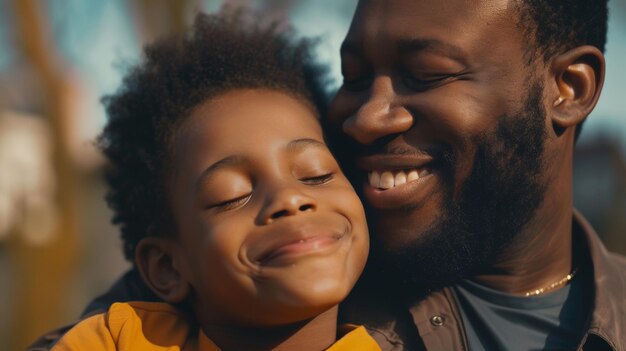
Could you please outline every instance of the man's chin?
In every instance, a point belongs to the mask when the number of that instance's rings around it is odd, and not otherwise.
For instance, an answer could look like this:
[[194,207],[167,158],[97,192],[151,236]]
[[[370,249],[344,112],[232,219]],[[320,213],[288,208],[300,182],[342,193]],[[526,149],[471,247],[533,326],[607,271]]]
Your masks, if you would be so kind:
[[370,205],[366,209],[371,231],[371,251],[366,271],[366,275],[362,280],[372,280],[382,293],[388,288],[394,296],[404,295],[411,300],[454,283],[459,279],[467,275],[474,268],[467,265],[469,261],[473,261],[475,257],[468,257],[470,251],[466,241],[473,235],[459,229],[466,227],[459,209],[452,206],[452,182],[442,182],[439,190],[430,194],[428,202],[418,202],[413,206],[406,204],[390,210],[373,209]]
[[421,222],[403,223],[396,228],[416,228],[412,230],[390,230],[384,231],[385,226],[384,221],[375,224],[377,229],[375,233],[384,233],[384,236],[372,238],[372,250],[369,266],[372,270],[372,278],[381,281],[395,291],[399,291],[411,300],[455,283],[460,279],[472,275],[484,262],[482,255],[476,255],[480,251],[479,244],[481,240],[474,233],[458,230],[464,226],[448,215],[433,223],[426,224]]
[[441,189],[429,195],[428,201],[417,201],[413,203],[409,203],[390,209],[377,209],[366,203],[366,212],[372,234],[372,240],[376,241],[383,247],[385,251],[392,252],[395,250],[402,250],[408,247],[419,247],[431,237],[440,225],[441,219],[444,215],[446,211],[447,203],[446,199],[450,198],[448,189]]
[[383,220],[374,220],[372,224],[372,230],[374,238],[370,239],[377,243],[385,252],[391,253],[404,250],[408,247],[419,247],[425,242],[429,240],[430,230],[435,224],[424,221],[413,221],[411,217],[394,216],[385,216]]

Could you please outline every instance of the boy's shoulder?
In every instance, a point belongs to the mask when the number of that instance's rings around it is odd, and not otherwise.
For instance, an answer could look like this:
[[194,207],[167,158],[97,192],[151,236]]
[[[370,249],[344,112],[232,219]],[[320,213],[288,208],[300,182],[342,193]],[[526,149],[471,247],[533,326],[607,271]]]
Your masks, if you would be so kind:
[[[203,350],[220,350],[202,332],[199,340],[191,341],[190,326],[182,313],[174,307],[166,303],[152,302],[125,302],[112,304],[107,311],[89,316],[75,325],[68,331],[60,331],[63,335],[57,344],[51,347],[51,351],[90,350],[170,350],[174,347],[179,350],[186,346]],[[343,336],[327,350],[331,351],[358,350],[369,351],[379,351],[380,347],[363,326],[345,324],[340,327],[339,334]],[[49,350],[49,347],[30,346],[29,351]]]
[[189,324],[180,311],[173,306],[162,302],[124,302],[122,303],[113,303],[105,315],[103,316],[112,335],[122,338],[124,333],[135,332],[134,328],[129,328],[137,326],[144,332],[145,336],[158,344],[163,335],[177,335],[182,333],[186,336],[189,330]]
[[189,325],[183,315],[174,307],[165,303],[149,302],[127,302],[112,304],[106,312],[96,314],[82,320],[66,333],[52,349],[54,351],[88,349],[93,350],[136,350],[141,349],[162,350],[169,350],[172,345],[182,346],[188,341],[189,333]]
[[351,350],[370,351],[381,351],[381,348],[375,340],[363,326],[347,323],[338,326],[338,334],[341,338],[327,349],[327,351],[347,351]]

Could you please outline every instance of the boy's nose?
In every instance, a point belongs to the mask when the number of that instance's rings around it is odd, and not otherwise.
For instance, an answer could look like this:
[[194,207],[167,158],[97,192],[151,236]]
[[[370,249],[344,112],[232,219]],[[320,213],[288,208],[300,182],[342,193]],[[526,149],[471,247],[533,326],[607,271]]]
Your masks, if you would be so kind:
[[294,216],[306,212],[313,212],[317,210],[317,203],[314,198],[307,195],[295,188],[285,187],[273,192],[266,202],[264,207],[260,213],[259,220],[262,224],[268,224],[285,217]]
[[398,98],[394,90],[391,79],[385,76],[381,76],[376,78],[372,84],[370,96],[360,108],[352,115],[345,120],[342,127],[344,132],[360,143],[366,145],[371,144],[375,141],[385,136],[402,133],[410,129],[413,123],[413,118],[407,109],[398,103]]

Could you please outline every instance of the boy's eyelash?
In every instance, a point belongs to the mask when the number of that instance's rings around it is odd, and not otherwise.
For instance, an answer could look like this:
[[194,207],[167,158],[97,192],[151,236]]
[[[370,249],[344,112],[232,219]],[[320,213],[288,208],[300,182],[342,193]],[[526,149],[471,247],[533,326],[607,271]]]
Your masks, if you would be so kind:
[[[221,211],[235,208],[245,203],[249,198],[251,194],[247,194],[233,199],[228,200],[209,206],[209,208],[214,208]],[[321,185],[326,183],[333,179],[334,173],[329,173],[318,176],[300,179],[300,181],[306,184],[311,185]]]
[[211,208],[215,208],[221,210],[226,210],[234,208],[246,202],[249,198],[251,194],[247,194],[237,198],[224,201],[210,206]]
[[334,173],[328,173],[323,175],[312,177],[311,177],[300,179],[301,182],[311,185],[319,185],[324,184],[333,179]]

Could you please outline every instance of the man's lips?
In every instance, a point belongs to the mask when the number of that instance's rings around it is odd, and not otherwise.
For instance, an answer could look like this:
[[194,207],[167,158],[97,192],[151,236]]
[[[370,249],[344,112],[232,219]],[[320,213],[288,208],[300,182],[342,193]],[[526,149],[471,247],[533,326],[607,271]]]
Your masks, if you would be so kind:
[[437,169],[437,163],[433,157],[425,154],[415,155],[377,155],[360,158],[357,162],[357,166],[367,177],[363,185],[363,194],[368,203],[375,208],[384,209],[390,209],[402,207],[408,205],[414,206],[423,201],[426,195],[432,191],[436,185],[434,181]]
[[385,190],[404,185],[408,183],[414,182],[431,174],[433,158],[429,156],[421,155],[417,156],[411,155],[399,155],[395,156],[383,155],[378,155],[360,158],[357,162],[357,167],[367,173],[367,183],[372,187],[378,189]]
[[388,170],[410,168],[419,168],[424,167],[433,162],[434,158],[431,156],[422,154],[414,155],[399,155],[381,154],[379,155],[365,156],[357,159],[356,164],[357,168],[370,171],[371,170]]
[[257,245],[253,245],[250,252],[251,260],[261,265],[268,265],[272,263],[278,263],[277,261],[287,258],[292,258],[323,251],[328,248],[340,242],[347,233],[347,229],[343,231],[324,228],[304,226],[296,227],[288,226],[292,228],[272,228],[272,232],[264,235]]

